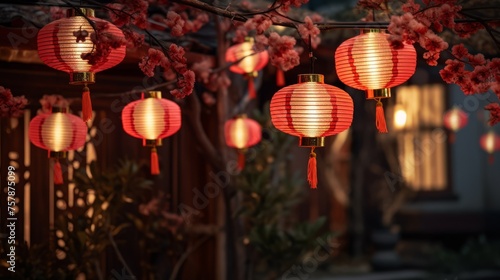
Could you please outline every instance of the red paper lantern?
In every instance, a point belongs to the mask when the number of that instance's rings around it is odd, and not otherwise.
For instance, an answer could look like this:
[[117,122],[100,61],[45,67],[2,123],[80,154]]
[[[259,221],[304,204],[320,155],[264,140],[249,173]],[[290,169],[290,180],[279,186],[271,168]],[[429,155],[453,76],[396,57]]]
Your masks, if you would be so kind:
[[63,182],[61,167],[59,162],[59,158],[64,158],[67,151],[79,149],[81,147],[85,144],[87,130],[87,126],[81,119],[74,115],[67,113],[65,109],[53,108],[53,112],[50,114],[45,114],[39,115],[31,120],[29,128],[29,140],[36,146],[48,150],[48,154],[49,158],[55,158],[54,173],[54,184],[62,184]]
[[291,85],[283,88],[276,92],[272,98],[270,105],[271,117],[272,122],[276,128],[286,133],[299,137],[299,145],[312,148],[309,161],[308,176],[308,180],[312,188],[316,188],[317,183],[316,166],[316,162],[314,148],[324,146],[324,137],[337,134],[345,130],[350,127],[353,115],[353,102],[351,97],[344,91],[338,88],[324,83],[324,76],[319,74],[304,74],[299,75],[298,84]]
[[468,116],[464,111],[457,107],[454,107],[446,112],[444,115],[443,120],[444,126],[451,131],[450,140],[451,143],[453,143],[455,138],[455,133],[466,125],[468,121]]
[[[37,37],[38,53],[41,60],[47,65],[55,69],[66,72],[70,75],[70,84],[79,85],[84,85],[82,100],[82,113],[84,121],[90,120],[92,116],[92,110],[89,90],[86,84],[91,84],[95,82],[94,74],[112,67],[120,63],[125,56],[126,50],[125,44],[115,49],[111,48],[110,52],[104,60],[95,64],[89,64],[88,60],[81,59],[82,54],[89,53],[95,50],[95,46],[91,39],[91,34],[95,32],[88,20],[91,20],[96,26],[107,25],[107,29],[99,32],[104,32],[109,36],[120,38],[124,38],[123,32],[116,26],[104,20],[94,17],[94,11],[91,9],[79,9],[80,13],[73,9],[69,9],[66,17],[52,22],[44,26],[39,32]],[[80,14],[85,14],[86,18]]]
[[246,37],[244,42],[232,46],[227,49],[225,57],[226,62],[233,63],[229,68],[231,72],[247,76],[248,82],[249,98],[256,98],[256,93],[254,83],[254,78],[258,75],[258,71],[264,68],[267,64],[269,60],[268,50],[260,51],[255,48],[254,39],[249,37]]
[[227,121],[226,122],[224,128],[225,138],[226,144],[230,147],[236,148],[238,151],[238,166],[241,171],[244,166],[245,160],[244,153],[246,150],[248,148],[255,145],[260,142],[262,133],[260,124],[257,121],[247,118],[246,115],[240,115],[236,117]]
[[369,30],[369,31],[345,41],[338,47],[335,53],[335,63],[337,74],[340,80],[348,86],[361,90],[365,90],[367,99],[373,99],[377,100],[376,123],[379,132],[386,133],[387,129],[381,99],[391,97],[390,89],[405,82],[414,74],[416,66],[416,53],[415,49],[412,45],[406,44],[400,49],[394,49],[390,44],[388,40],[388,34],[379,30]]
[[480,140],[480,144],[483,149],[489,154],[489,163],[493,165],[494,159],[494,152],[500,150],[500,136],[496,135],[493,131],[490,131],[482,136],[481,136]]
[[143,145],[152,147],[151,152],[151,174],[156,175],[160,174],[156,147],[161,145],[161,139],[172,135],[180,129],[181,125],[181,114],[180,107],[175,103],[169,100],[161,99],[161,91],[150,91],[148,97],[150,97],[132,102],[125,106],[122,112],[122,124],[125,131],[130,135],[137,138],[143,139]]

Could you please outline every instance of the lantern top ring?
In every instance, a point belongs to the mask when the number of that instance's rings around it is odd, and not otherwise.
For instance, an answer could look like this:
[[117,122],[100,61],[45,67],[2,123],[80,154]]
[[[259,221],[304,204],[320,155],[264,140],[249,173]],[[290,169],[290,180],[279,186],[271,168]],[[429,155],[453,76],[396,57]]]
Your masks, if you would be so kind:
[[370,33],[385,33],[385,30],[381,29],[369,28],[371,29],[363,29],[361,30],[361,34]]
[[66,113],[68,112],[68,108],[67,107],[53,106],[51,108],[51,112],[54,113]]
[[[83,14],[84,16],[91,17],[95,17],[95,12],[93,9],[87,8],[72,8],[67,10],[66,15],[68,18],[71,17],[80,16]],[[80,11],[79,13],[77,10],[77,9]]]
[[162,97],[162,92],[160,91],[149,91],[147,95],[146,94],[145,98],[157,98],[161,99]]
[[299,144],[300,147],[324,147],[324,143],[325,137],[300,137]]
[[298,77],[298,81],[299,83],[310,82],[314,82],[323,84],[324,82],[324,75],[320,74],[299,74]]

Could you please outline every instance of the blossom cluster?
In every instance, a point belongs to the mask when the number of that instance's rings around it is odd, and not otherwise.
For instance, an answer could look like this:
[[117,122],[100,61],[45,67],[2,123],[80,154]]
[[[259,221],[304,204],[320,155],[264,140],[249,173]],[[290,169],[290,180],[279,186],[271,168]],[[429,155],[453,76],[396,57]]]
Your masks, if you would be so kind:
[[194,15],[194,19],[191,19],[186,11],[182,11],[178,13],[175,11],[169,10],[165,19],[161,19],[170,30],[170,33],[175,37],[179,37],[191,32],[196,32],[202,27],[209,21],[209,17],[207,13],[201,12],[190,12]]
[[52,112],[52,108],[55,107],[66,108],[69,106],[69,102],[61,95],[54,94],[52,95],[43,95],[43,96],[39,101],[42,107],[38,110],[37,114],[48,114]]
[[284,71],[286,71],[300,64],[300,60],[299,53],[294,47],[297,41],[292,37],[285,35],[281,36],[275,32],[271,32],[268,38],[263,35],[256,36],[256,42],[269,46],[268,49],[269,54],[271,63],[275,66],[278,67]]
[[304,20],[304,24],[299,24],[298,27],[298,31],[304,41],[308,43],[311,38],[311,44],[312,48],[317,48],[321,41],[319,28],[315,25],[312,18],[308,16],[306,16]]
[[304,4],[306,4],[310,1],[308,0],[282,0],[280,1],[279,2],[280,8],[283,12],[287,12],[289,11],[291,6],[299,7],[303,5]]
[[[81,58],[88,61],[89,64],[94,65],[104,63],[107,59],[112,50],[120,47],[127,44],[127,42],[124,37],[118,36],[106,31],[109,29],[109,22],[95,22],[95,26],[96,30],[90,34],[90,38],[94,44],[94,47],[92,51],[88,53],[82,53]],[[75,35],[79,41],[81,33]],[[85,40],[84,38],[81,40]]]
[[154,77],[154,71],[157,66],[161,67],[166,79],[169,79],[173,72],[177,78],[177,82],[176,83],[178,88],[169,92],[177,98],[183,98],[191,94],[194,88],[195,76],[194,72],[192,70],[188,70],[187,65],[187,60],[185,57],[185,49],[174,44],[171,44],[168,48],[165,53],[155,48],[150,48],[147,55],[143,57],[139,65],[144,74],[150,77]]
[[18,117],[22,116],[24,107],[28,104],[27,99],[23,96],[14,97],[9,89],[0,86],[0,117]]
[[119,0],[115,3],[111,3],[106,6],[109,8],[109,13],[108,13],[112,23],[119,27],[130,25],[134,25],[140,28],[147,28],[147,11],[150,3],[146,0]]
[[[191,68],[196,74],[197,81],[202,83],[208,91],[214,92],[221,88],[228,88],[231,84],[231,80],[223,72],[217,71],[213,71],[211,67],[212,67],[211,62],[207,59],[205,59],[200,61],[193,64]],[[204,95],[208,101],[204,102],[208,104],[212,102],[208,95]]]

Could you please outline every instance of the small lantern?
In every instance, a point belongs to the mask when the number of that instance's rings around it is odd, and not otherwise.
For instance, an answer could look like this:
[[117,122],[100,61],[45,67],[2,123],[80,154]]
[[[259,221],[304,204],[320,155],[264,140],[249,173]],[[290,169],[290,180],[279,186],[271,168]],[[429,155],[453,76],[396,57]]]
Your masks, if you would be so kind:
[[54,107],[51,114],[41,114],[32,119],[29,126],[29,140],[36,146],[48,150],[48,158],[55,158],[54,171],[54,184],[63,184],[63,180],[61,167],[59,159],[66,157],[67,151],[79,149],[85,144],[87,130],[87,126],[81,119],[74,115],[67,113],[66,108],[58,108]]
[[237,148],[238,152],[238,164],[239,170],[243,170],[245,163],[245,155],[246,149],[250,147],[255,145],[261,141],[262,132],[261,131],[261,127],[257,121],[251,119],[246,117],[246,115],[240,115],[225,122],[224,130],[226,143],[229,147]]
[[181,125],[181,114],[180,107],[175,103],[166,99],[161,99],[161,91],[151,91],[147,97],[130,103],[123,108],[122,115],[122,124],[125,131],[132,136],[143,140],[143,146],[147,146],[151,147],[151,174],[156,175],[160,174],[158,158],[156,147],[161,145],[161,139],[172,135],[180,129]]
[[276,128],[286,133],[299,137],[299,146],[306,147],[311,147],[311,151],[308,166],[308,180],[311,188],[317,188],[316,157],[314,151],[315,147],[324,147],[324,137],[337,134],[345,130],[350,127],[353,116],[353,102],[351,97],[344,91],[338,88],[324,83],[324,76],[319,74],[303,74],[298,76],[298,83],[283,88],[276,92],[272,98],[270,105],[271,118],[272,122]]
[[92,109],[90,96],[90,92],[87,85],[95,82],[94,74],[98,72],[112,67],[120,63],[125,56],[126,50],[125,44],[115,49],[112,47],[104,60],[94,64],[90,64],[89,61],[82,58],[82,54],[90,53],[96,51],[96,47],[91,39],[92,33],[96,32],[93,26],[89,23],[89,19],[96,26],[107,25],[107,29],[100,31],[111,37],[124,38],[123,32],[116,26],[104,20],[94,17],[94,10],[82,8],[78,10],[73,9],[69,9],[67,13],[67,17],[52,22],[44,26],[38,33],[37,40],[39,57],[45,64],[55,69],[66,72],[70,75],[70,84],[77,85],[84,85],[82,99],[82,116],[84,121],[90,120],[92,116]]
[[483,149],[489,154],[489,164],[493,164],[494,160],[494,152],[500,150],[500,136],[496,135],[493,131],[490,131],[482,136],[481,136],[480,140],[480,144]]
[[376,125],[379,132],[383,133],[387,133],[387,128],[382,105],[381,99],[390,97],[391,93],[390,88],[401,84],[408,80],[415,72],[416,64],[416,53],[415,49],[412,45],[406,44],[400,49],[394,49],[390,44],[388,40],[389,34],[377,29],[366,31],[362,34],[344,41],[337,49],[335,53],[335,64],[337,73],[339,78],[344,84],[357,89],[366,91],[366,99],[373,99],[377,101],[376,114]]
[[264,68],[267,64],[269,60],[269,55],[267,50],[262,51],[256,50],[253,38],[247,37],[244,42],[232,46],[227,49],[225,57],[226,62],[233,63],[228,69],[232,72],[246,76],[248,80],[248,85],[249,97],[252,99],[256,97],[256,92],[254,82],[254,78],[258,76],[258,71]]
[[446,112],[444,115],[443,120],[444,126],[451,131],[449,142],[453,143],[455,139],[455,133],[466,125],[468,121],[468,116],[464,111],[457,107],[454,107]]

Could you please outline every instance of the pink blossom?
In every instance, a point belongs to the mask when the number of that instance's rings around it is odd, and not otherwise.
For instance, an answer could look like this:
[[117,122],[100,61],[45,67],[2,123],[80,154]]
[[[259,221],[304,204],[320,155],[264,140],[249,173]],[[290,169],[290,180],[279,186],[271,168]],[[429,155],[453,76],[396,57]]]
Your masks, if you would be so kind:
[[359,7],[366,10],[383,10],[383,6],[382,5],[384,2],[384,0],[359,0],[357,3],[358,7]]
[[456,57],[460,59],[461,59],[468,56],[469,54],[468,50],[467,49],[463,44],[457,44],[459,45],[454,45],[452,48],[452,54]]
[[38,110],[37,114],[47,114],[52,112],[53,107],[66,108],[69,106],[69,102],[61,95],[58,95],[54,94],[52,95],[43,95],[43,96],[39,101],[42,107]]
[[90,38],[95,46],[92,52],[88,53],[82,53],[81,58],[88,61],[89,64],[93,65],[103,63],[106,61],[112,50],[120,47],[127,44],[127,43],[124,37],[115,36],[115,35],[106,31],[109,29],[109,25],[106,21],[105,23],[96,23],[96,30],[90,34]]
[[284,72],[296,66],[300,63],[300,58],[298,52],[294,48],[296,42],[294,38],[286,35],[282,36],[275,32],[272,32],[268,39],[269,47],[268,52],[269,50],[270,59],[273,65],[281,68]]
[[272,24],[272,22],[270,18],[266,16],[262,15],[257,15],[247,20],[244,25],[244,26],[248,32],[249,31],[255,30],[257,35],[263,34]]
[[309,2],[309,0],[280,0],[278,1],[281,6],[280,10],[281,9],[284,13],[285,12],[289,11],[291,5],[292,6],[299,7]]
[[413,14],[420,10],[420,5],[415,3],[414,0],[408,0],[405,4],[401,5],[403,6],[401,7],[404,12],[408,12]]
[[22,116],[24,108],[27,104],[27,99],[23,96],[14,97],[9,89],[0,86],[0,117],[18,117]]
[[310,37],[311,39],[311,44],[313,48],[317,48],[317,47],[321,41],[320,37],[317,36],[321,33],[318,27],[313,23],[312,19],[308,16],[306,16],[304,20],[304,24],[299,24],[298,27],[298,31],[302,38],[305,42],[309,42]]
[[170,29],[170,31],[173,37],[174,36],[179,37],[184,35],[184,30],[183,30],[185,23],[185,22],[178,13],[177,13],[173,11],[169,11],[167,14],[167,19],[166,17],[165,23]]
[[492,126],[500,122],[500,104],[496,103],[491,103],[487,105],[484,108],[489,111],[490,114],[489,125]]

